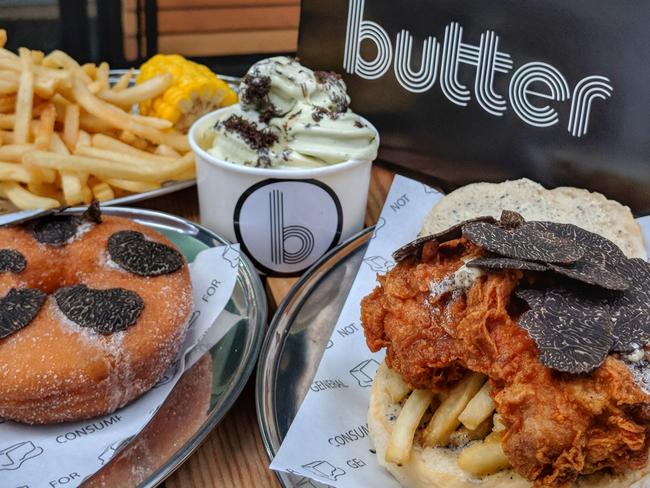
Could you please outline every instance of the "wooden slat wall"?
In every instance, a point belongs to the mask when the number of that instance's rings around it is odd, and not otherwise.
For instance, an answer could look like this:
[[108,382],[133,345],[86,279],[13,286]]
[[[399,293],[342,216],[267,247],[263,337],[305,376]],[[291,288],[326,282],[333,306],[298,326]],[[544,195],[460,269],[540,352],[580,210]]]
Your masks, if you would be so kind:
[[[158,0],[158,39],[159,51],[163,53],[177,53],[189,56],[215,56],[219,55],[287,52],[296,51],[301,0]],[[123,5],[123,21],[125,56],[127,60],[134,60],[137,55],[136,33],[137,29],[136,0],[124,0]]]

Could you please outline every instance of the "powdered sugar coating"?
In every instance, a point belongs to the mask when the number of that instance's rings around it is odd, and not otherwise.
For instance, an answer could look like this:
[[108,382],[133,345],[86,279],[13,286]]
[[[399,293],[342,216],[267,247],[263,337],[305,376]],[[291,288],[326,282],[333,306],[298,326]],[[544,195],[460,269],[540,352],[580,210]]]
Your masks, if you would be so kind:
[[107,238],[116,231],[127,229],[142,232],[150,239],[173,246],[166,238],[151,229],[122,218],[107,216],[101,225],[89,224],[81,237],[60,248],[39,245],[22,228],[0,229],[0,239],[27,256],[28,267],[18,275],[0,275],[0,295],[13,286],[31,286],[50,294],[58,288],[81,283],[95,289],[120,288],[134,291],[144,299],[145,306],[138,322],[126,331],[104,336],[82,328],[64,319],[51,296],[34,321],[17,333],[0,341],[0,417],[31,423],[59,422],[86,418],[115,411],[151,388],[160,378],[176,356],[181,346],[192,305],[191,284],[187,265],[175,273],[153,277],[139,277],[107,265],[105,251]]

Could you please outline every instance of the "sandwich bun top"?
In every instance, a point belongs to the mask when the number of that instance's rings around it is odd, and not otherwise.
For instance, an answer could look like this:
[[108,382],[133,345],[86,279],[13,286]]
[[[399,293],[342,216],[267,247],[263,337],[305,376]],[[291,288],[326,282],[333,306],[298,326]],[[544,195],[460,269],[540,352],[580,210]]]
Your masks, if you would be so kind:
[[648,259],[640,226],[635,220],[629,208],[598,193],[571,187],[560,187],[549,190],[527,178],[499,183],[475,183],[460,188],[443,197],[432,209],[424,220],[421,235],[435,234],[468,219],[488,215],[498,219],[503,209],[517,211],[527,220],[550,221],[577,225],[588,231],[599,234],[615,243],[630,258],[639,258]]

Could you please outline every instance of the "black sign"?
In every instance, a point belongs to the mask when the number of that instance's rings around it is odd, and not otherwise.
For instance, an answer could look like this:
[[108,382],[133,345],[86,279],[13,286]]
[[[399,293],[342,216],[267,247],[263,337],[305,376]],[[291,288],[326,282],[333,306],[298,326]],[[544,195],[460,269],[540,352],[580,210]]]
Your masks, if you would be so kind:
[[526,176],[548,186],[571,185],[598,191],[627,204],[641,214],[650,211],[650,3],[640,0],[538,0],[532,3],[518,0],[411,0],[407,1],[337,0],[311,0],[302,4],[299,49],[300,60],[310,68],[333,70],[343,75],[352,98],[352,108],[376,124],[382,139],[380,159],[434,177],[445,189],[475,181],[498,181]]

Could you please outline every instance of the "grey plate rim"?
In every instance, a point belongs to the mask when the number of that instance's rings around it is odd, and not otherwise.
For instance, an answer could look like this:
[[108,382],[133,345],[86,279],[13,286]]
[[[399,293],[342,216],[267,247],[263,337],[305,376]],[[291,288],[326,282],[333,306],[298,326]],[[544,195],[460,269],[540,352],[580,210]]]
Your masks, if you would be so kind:
[[[278,307],[269,325],[259,356],[256,374],[255,395],[257,418],[261,436],[268,457],[271,461],[279,449],[282,440],[275,424],[275,411],[274,406],[276,372],[280,357],[279,352],[290,329],[291,323],[284,319],[301,306],[304,297],[333,266],[346,258],[350,253],[366,243],[372,235],[376,226],[370,226],[337,246],[324,255],[306,271],[292,287]],[[275,471],[276,476],[284,488],[292,488],[293,485],[285,473]]]
[[[256,330],[251,333],[252,339],[242,351],[241,355],[243,367],[239,377],[232,388],[222,395],[221,403],[211,408],[204,423],[188,441],[181,447],[163,464],[138,486],[138,488],[151,488],[160,484],[185,462],[226,415],[240,395],[248,381],[255,367],[264,338],[268,310],[265,290],[260,278],[251,262],[242,252],[241,255],[238,275],[242,278],[245,286],[252,291]],[[119,215],[138,221],[140,216],[197,238],[198,235],[206,240],[200,240],[208,245],[211,239],[223,244],[229,244],[229,241],[203,226],[182,217],[154,210],[125,207],[110,207],[101,209],[104,215]],[[79,213],[87,207],[72,207],[62,213]]]

